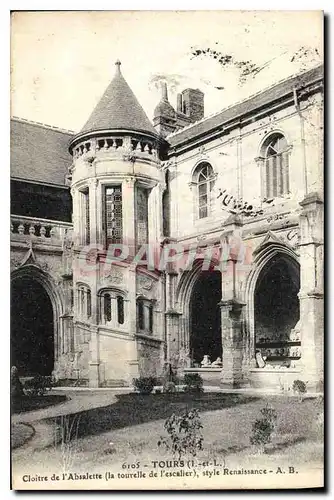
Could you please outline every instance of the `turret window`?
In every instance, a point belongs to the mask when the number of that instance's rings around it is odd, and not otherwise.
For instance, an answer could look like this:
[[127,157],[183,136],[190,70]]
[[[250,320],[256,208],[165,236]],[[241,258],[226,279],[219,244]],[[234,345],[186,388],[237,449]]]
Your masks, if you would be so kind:
[[104,324],[113,327],[117,328],[121,328],[125,324],[126,318],[126,301],[124,296],[120,292],[116,290],[108,289],[100,292],[98,296],[99,297],[100,311],[100,324]]
[[89,287],[85,285],[79,285],[77,289],[78,309],[79,316],[83,319],[88,319],[90,318],[92,313],[91,308],[91,292]]
[[90,212],[89,191],[88,187],[80,191],[81,199],[81,227],[82,243],[87,246],[90,242]]
[[113,244],[122,243],[123,232],[122,225],[122,190],[121,186],[114,186],[110,187],[106,187],[105,192],[105,218],[106,236],[107,246]]
[[137,218],[136,225],[137,241],[137,245],[140,246],[146,244],[148,240],[148,190],[141,187],[137,187],[136,193],[137,197]]
[[149,306],[149,332],[152,333],[153,331],[153,306],[151,303]]
[[143,297],[138,297],[137,302],[137,328],[140,333],[149,334],[153,334],[154,322],[154,312],[153,305],[152,301]]
[[137,304],[138,325],[139,330],[144,330],[145,328],[144,308],[144,305],[142,300],[139,300]]
[[124,324],[124,298],[121,296],[117,296],[117,319],[119,324]]
[[110,322],[112,318],[111,311],[111,297],[109,293],[105,293],[103,297],[104,309],[104,322]]

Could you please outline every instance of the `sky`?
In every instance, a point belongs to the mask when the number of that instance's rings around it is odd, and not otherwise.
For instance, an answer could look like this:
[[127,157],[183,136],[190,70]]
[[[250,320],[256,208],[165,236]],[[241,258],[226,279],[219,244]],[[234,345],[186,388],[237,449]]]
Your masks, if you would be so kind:
[[[159,82],[166,81],[169,88],[169,98],[172,105],[176,105],[176,93],[188,87],[201,89],[205,95],[205,116],[214,113],[292,74],[321,62],[323,52],[322,13],[317,11],[155,11],[49,12],[13,12],[11,22],[11,115],[79,132],[115,73],[115,60],[120,59],[122,73],[151,120],[160,95]],[[254,78],[249,78],[243,85],[239,81],[240,70],[231,64],[223,67],[211,57],[203,55],[197,57],[191,56],[194,50],[207,48],[232,56],[234,61],[250,61],[260,67],[269,62]],[[296,52],[302,53],[307,50],[307,57],[291,59]]]

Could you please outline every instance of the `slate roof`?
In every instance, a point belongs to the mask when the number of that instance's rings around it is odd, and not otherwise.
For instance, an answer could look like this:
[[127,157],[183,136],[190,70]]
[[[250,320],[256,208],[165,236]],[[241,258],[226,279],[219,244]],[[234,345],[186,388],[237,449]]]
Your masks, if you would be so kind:
[[189,141],[207,133],[215,128],[253,112],[257,109],[262,108],[288,95],[292,95],[294,85],[298,88],[316,81],[323,79],[323,64],[305,72],[289,77],[274,85],[240,102],[230,106],[217,113],[216,113],[167,136],[166,139],[171,146],[177,146],[185,142]]
[[72,162],[72,158],[68,151],[68,145],[74,134],[73,132],[63,130],[37,123],[17,118],[11,119],[11,177],[17,179],[31,181],[48,184],[60,185],[65,186],[65,175]]
[[156,136],[157,133],[131,89],[125,80],[120,70],[120,62],[116,61],[116,71],[115,75],[81,131],[80,134],[87,132],[109,129],[120,129],[135,130],[147,132]]

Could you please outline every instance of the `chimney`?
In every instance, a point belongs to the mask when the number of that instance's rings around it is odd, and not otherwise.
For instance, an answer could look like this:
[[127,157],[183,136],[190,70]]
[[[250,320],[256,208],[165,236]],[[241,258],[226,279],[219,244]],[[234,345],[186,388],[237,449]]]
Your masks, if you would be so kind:
[[179,92],[177,95],[177,112],[181,113],[182,111],[182,96]]
[[167,86],[166,82],[161,82],[161,96],[163,101],[167,101],[168,103],[168,95]]
[[[185,115],[189,117],[192,122],[198,121],[204,117],[204,94],[198,89],[187,89],[182,92],[182,111]],[[177,100],[178,104],[179,104],[179,99]]]

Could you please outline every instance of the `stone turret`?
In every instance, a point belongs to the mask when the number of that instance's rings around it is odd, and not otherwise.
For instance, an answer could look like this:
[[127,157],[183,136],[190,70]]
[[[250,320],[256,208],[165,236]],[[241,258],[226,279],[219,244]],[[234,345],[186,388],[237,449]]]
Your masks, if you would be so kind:
[[[69,148],[73,158],[71,189],[73,200],[73,226],[76,261],[74,265],[73,280],[75,291],[75,318],[76,338],[82,341],[83,359],[90,359],[88,366],[82,368],[81,378],[88,378],[90,386],[107,385],[114,383],[128,383],[140,374],[137,347],[137,331],[145,335],[152,331],[153,318],[156,314],[154,307],[160,308],[159,301],[152,301],[155,290],[153,283],[159,278],[153,273],[151,288],[140,294],[142,298],[138,307],[139,286],[140,278],[134,265],[124,262],[120,265],[111,264],[108,251],[116,245],[129,255],[129,262],[142,245],[160,240],[162,236],[162,186],[164,181],[160,167],[159,152],[161,140],[120,71],[121,62],[117,61],[115,75],[82,129],[72,140]],[[93,266],[87,266],[87,253],[89,248],[98,249]],[[137,310],[139,306],[141,318],[138,326]],[[158,350],[161,343],[156,343]]]

